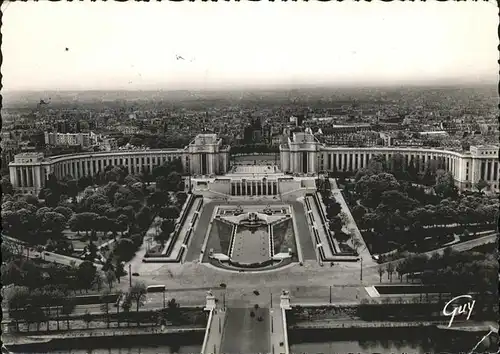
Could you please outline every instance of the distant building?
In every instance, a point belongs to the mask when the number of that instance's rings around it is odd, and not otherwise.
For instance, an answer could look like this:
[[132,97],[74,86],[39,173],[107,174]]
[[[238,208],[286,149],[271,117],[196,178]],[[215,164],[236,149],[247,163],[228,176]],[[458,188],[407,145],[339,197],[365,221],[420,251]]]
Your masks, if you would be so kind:
[[126,135],[130,135],[135,134],[138,132],[139,128],[135,126],[119,126],[115,128],[117,129],[116,130]]
[[59,120],[56,124],[56,131],[59,133],[63,133],[63,134],[71,132],[70,131],[70,125],[68,121],[64,120],[60,121]]
[[296,126],[302,126],[302,125],[304,121],[304,115],[298,115],[294,116],[291,116],[289,120],[289,122],[295,125]]
[[113,151],[118,149],[117,140],[113,138],[104,138],[100,144],[101,150],[106,151]]
[[438,130],[440,131],[426,131],[420,132],[418,133],[422,136],[432,137],[436,137],[441,136],[441,137],[446,136],[448,136],[448,134],[447,132],[443,130]]
[[76,146],[89,147],[97,144],[97,136],[93,132],[87,133],[53,133],[45,132],[45,145],[58,146],[62,145],[71,146]]
[[360,132],[365,131],[370,131],[371,129],[371,125],[369,124],[359,124],[339,125],[335,125],[335,124],[331,126],[331,131],[329,128],[329,133],[332,134],[344,134]]

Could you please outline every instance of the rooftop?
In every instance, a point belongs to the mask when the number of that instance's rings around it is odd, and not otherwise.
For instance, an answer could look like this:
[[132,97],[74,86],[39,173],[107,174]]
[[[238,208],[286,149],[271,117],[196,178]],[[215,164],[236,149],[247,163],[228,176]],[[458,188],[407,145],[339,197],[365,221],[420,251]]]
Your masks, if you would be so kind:
[[293,132],[293,137],[292,142],[298,143],[307,142],[315,142],[315,140],[314,135],[303,132],[295,132],[294,134]]
[[191,144],[198,145],[217,144],[218,140],[217,134],[198,134],[195,138]]
[[43,159],[44,154],[40,152],[24,152],[22,153],[16,154],[15,157],[24,158],[29,158],[42,157]]
[[239,174],[252,175],[257,174],[262,175],[273,174],[280,171],[278,171],[276,166],[250,165],[243,165],[239,166],[234,166],[232,170],[229,172],[232,174]]

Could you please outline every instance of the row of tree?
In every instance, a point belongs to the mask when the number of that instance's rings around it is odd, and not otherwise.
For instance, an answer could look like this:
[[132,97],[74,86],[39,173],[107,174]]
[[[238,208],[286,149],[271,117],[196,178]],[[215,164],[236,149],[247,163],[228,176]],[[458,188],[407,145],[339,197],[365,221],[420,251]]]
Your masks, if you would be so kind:
[[[66,330],[70,330],[70,322],[76,319],[85,321],[88,329],[95,316],[86,311],[83,315],[77,316],[73,314],[77,305],[76,299],[63,290],[53,287],[45,287],[33,290],[23,286],[16,286],[8,288],[4,293],[10,317],[15,323],[16,331],[20,333],[20,324],[26,323],[28,333],[32,324],[36,325],[36,332],[40,331],[42,323],[46,323],[46,330],[50,331],[49,322],[56,320],[56,330],[61,330],[61,323],[66,321]],[[125,293],[119,292],[115,294],[105,291],[100,296],[100,310],[105,316],[108,329],[113,316],[120,327],[120,321],[126,320],[130,326],[130,316],[126,316],[134,307],[137,314],[144,305],[146,297],[146,286],[142,283],[136,283]],[[166,302],[166,308],[158,311],[155,320],[164,325],[167,320],[174,323],[180,322],[181,318],[180,306],[173,298]],[[113,313],[111,299],[115,298],[122,299],[120,306],[116,306],[116,313]],[[134,316],[138,322],[140,317]]]
[[484,225],[493,224],[498,216],[498,201],[493,198],[472,196],[465,196],[456,200],[444,199],[437,205],[422,205],[398,191],[387,191],[382,193],[379,206],[371,210],[361,205],[353,207],[352,214],[358,220],[360,228],[373,230],[378,233],[397,231],[414,230],[421,231],[425,228],[441,226],[458,225],[465,227],[472,225]]
[[[370,239],[368,243],[372,245],[377,244],[380,252],[384,252],[392,244],[406,244],[415,243],[420,246],[425,238],[430,235],[425,230],[431,228],[442,227],[445,234],[449,227],[461,226],[461,228],[492,225],[498,217],[498,199],[480,194],[473,195],[459,194],[451,174],[442,170],[436,170],[434,187],[426,189],[404,181],[399,181],[393,174],[385,172],[375,173],[376,168],[368,168],[358,173],[353,184],[349,183],[345,184],[344,194],[352,209],[352,213],[360,228],[369,232],[364,234]],[[382,163],[375,157],[372,167]]]
[[1,265],[1,278],[4,286],[11,285],[24,286],[30,289],[36,289],[43,288],[48,282],[52,286],[56,286],[59,290],[67,292],[72,291],[88,291],[93,288],[100,291],[105,283],[111,289],[117,278],[114,272],[109,273],[103,273],[98,271],[92,262],[88,261],[84,261],[78,266],[73,264],[69,266],[53,263],[46,263],[39,260],[33,260],[17,255],[13,255]]
[[444,160],[429,160],[424,163],[418,158],[410,159],[407,164],[405,158],[402,154],[394,154],[387,160],[384,155],[380,154],[372,157],[368,162],[367,166],[354,171],[338,171],[334,164],[331,176],[335,178],[344,177],[355,177],[357,180],[367,174],[372,174],[389,173],[395,176],[397,180],[410,182],[430,186],[434,185],[438,171],[444,167]]
[[492,280],[498,278],[498,262],[494,255],[470,251],[466,252],[457,252],[448,247],[442,254],[436,252],[429,257],[425,254],[414,254],[408,255],[401,261],[388,263],[384,266],[380,264],[378,271],[381,282],[383,274],[387,274],[388,280],[392,281],[395,273],[401,282],[406,274],[406,282],[417,272],[423,283],[432,285],[437,284],[442,288],[457,291],[464,291],[494,294],[498,293],[498,282]]

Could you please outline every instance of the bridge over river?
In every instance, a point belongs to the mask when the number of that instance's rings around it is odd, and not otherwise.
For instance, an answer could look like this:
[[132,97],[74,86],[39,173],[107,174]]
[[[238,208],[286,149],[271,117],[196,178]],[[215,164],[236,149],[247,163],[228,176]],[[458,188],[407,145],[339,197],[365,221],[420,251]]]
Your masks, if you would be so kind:
[[255,353],[288,354],[288,344],[284,311],[280,303],[273,307],[229,307],[221,309],[213,307],[210,314],[202,350],[202,354],[243,353]]

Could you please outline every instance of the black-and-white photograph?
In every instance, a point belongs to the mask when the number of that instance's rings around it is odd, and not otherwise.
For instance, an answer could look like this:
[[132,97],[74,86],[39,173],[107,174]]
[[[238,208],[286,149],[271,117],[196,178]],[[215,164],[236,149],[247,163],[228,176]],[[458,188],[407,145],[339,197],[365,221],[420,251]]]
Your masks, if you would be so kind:
[[499,298],[498,229],[500,188],[499,149],[499,114],[498,7],[494,2],[243,1],[214,1],[52,1],[2,2],[1,212],[2,354],[175,354],[499,354]]

